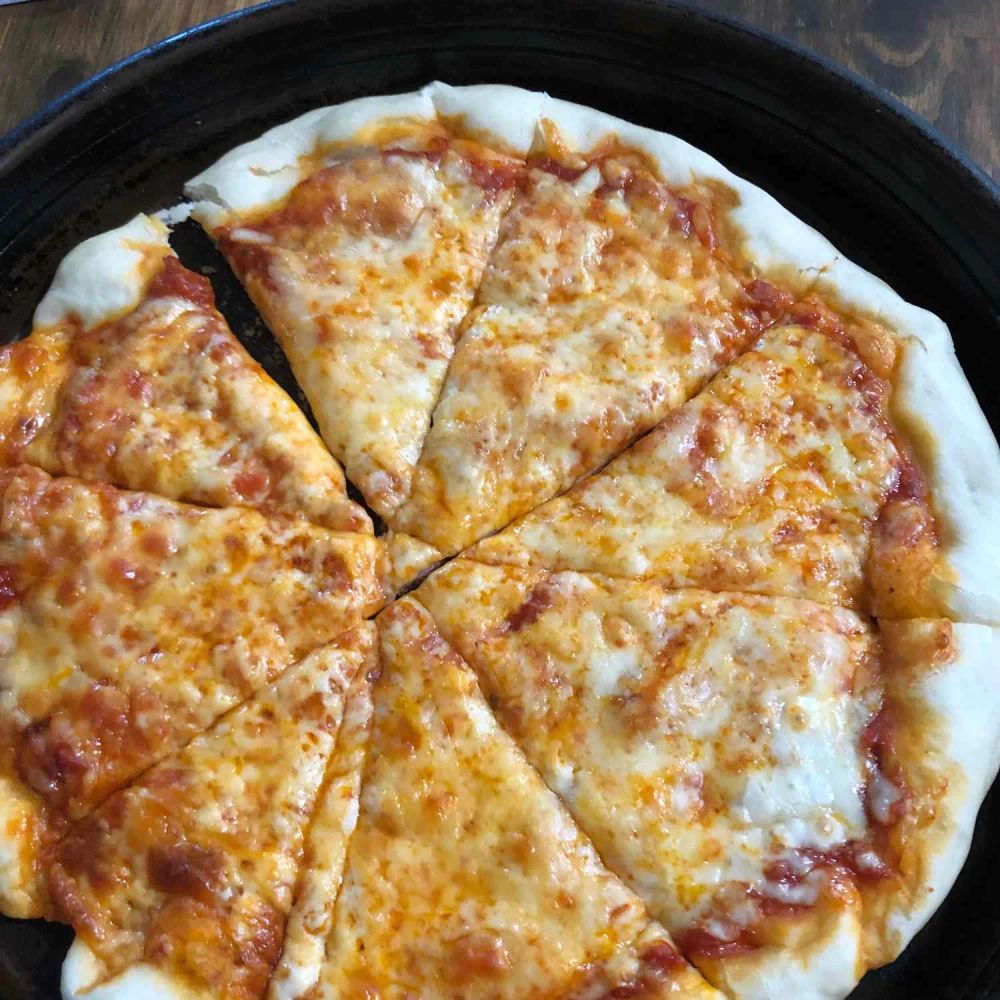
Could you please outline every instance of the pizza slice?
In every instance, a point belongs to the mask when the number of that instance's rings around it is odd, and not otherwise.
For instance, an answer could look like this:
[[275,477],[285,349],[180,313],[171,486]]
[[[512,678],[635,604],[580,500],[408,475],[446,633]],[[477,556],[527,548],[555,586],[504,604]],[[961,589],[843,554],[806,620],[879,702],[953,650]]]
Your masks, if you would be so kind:
[[311,815],[336,745],[346,690],[357,673],[364,675],[374,663],[375,626],[366,622],[309,656],[191,742],[106,801],[93,815],[73,826],[53,850],[49,881],[57,912],[78,933],[63,970],[63,997],[146,997],[225,1000],[262,998],[279,955]]
[[440,637],[424,609],[405,598],[379,616],[383,671],[375,690],[372,730],[356,829],[350,841],[345,870],[315,988],[294,995],[320,998],[378,996],[385,1000],[503,998],[717,997],[678,954],[663,929],[651,920],[639,900],[601,864],[600,859],[493,718],[468,667]]
[[209,507],[240,505],[307,518],[330,529],[372,532],[366,512],[347,498],[343,473],[290,397],[249,356],[216,309],[209,280],[184,268],[169,248],[166,229],[154,219],[140,215],[124,226],[86,241],[65,258],[37,311],[32,335],[0,351],[0,454],[3,464],[31,463],[55,475],[73,475]]
[[[719,988],[738,998],[844,996],[866,969],[893,958],[932,911],[964,859],[981,795],[997,771],[1000,680],[993,668],[997,634],[987,627],[943,622],[890,624],[883,638],[868,621],[848,610],[795,599],[665,588],[649,582],[488,566],[459,559],[426,580],[414,596],[429,609],[442,634],[475,669],[496,715],[549,785],[560,794],[609,867],[626,880],[673,935],[683,953]],[[979,698],[975,733],[957,724],[958,700]]]
[[188,185],[189,192],[202,199],[193,211],[217,242],[281,344],[317,418],[324,439],[373,509],[389,520],[405,497],[455,344],[521,170],[521,162],[470,138],[457,138],[436,120],[427,95],[409,95],[383,102],[384,114],[373,117],[364,101],[311,113],[235,150]]
[[309,829],[300,875],[286,929],[282,954],[270,980],[268,1000],[293,1000],[307,993],[316,982],[323,963],[326,939],[331,930],[334,906],[339,894],[348,844],[357,824],[362,775],[367,753],[373,707],[372,690],[380,668],[377,661],[369,669],[358,673],[347,696],[336,752],[328,768],[324,789]]
[[[599,472],[469,550],[468,557],[488,563],[597,572],[617,576],[655,579],[673,587],[695,587],[807,598],[894,617],[925,614],[940,607],[931,591],[934,579],[948,575],[923,476],[891,418],[891,383],[868,366],[835,318],[812,315],[820,330],[793,325],[770,329],[752,349],[718,374],[701,394],[673,412],[649,434]],[[889,341],[882,372],[887,376],[894,362]]]
[[37,881],[44,848],[70,818],[87,814],[117,787],[189,739],[311,650],[327,642],[384,603],[377,575],[378,541],[370,535],[331,532],[300,519],[270,518],[246,508],[206,509],[69,478],[51,478],[39,470],[24,466],[0,471],[0,828],[5,834],[0,860],[0,909],[12,915],[39,915],[46,907]]
[[456,552],[569,487],[575,480],[603,464],[701,388],[717,369],[747,347],[792,299],[766,283],[744,280],[732,263],[738,249],[725,233],[728,203],[707,186],[671,187],[661,180],[648,156],[609,137],[585,152],[571,151],[551,123],[543,123],[540,142],[528,159],[529,171],[506,218],[457,349],[414,477],[412,492],[393,525],[434,545],[447,554]]

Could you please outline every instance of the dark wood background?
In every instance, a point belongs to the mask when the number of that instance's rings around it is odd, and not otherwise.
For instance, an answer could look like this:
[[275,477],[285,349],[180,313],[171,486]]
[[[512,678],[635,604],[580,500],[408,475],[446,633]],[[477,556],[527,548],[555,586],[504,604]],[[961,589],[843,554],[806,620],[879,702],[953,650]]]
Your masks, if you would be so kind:
[[[935,124],[1000,182],[1000,0],[701,0],[700,6],[759,25],[842,62],[887,89]],[[0,133],[34,112],[49,100],[114,61],[172,33],[215,16],[252,5],[251,0],[36,0],[30,3],[0,6]]]

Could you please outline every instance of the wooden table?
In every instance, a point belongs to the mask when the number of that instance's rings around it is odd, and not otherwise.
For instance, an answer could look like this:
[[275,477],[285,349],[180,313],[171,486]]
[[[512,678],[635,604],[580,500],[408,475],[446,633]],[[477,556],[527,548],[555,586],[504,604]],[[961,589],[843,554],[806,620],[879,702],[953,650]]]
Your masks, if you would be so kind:
[[[1000,181],[1000,0],[701,0],[703,8],[739,17],[778,33],[845,64],[889,90],[936,125]],[[52,98],[116,60],[156,40],[211,17],[252,5],[250,0],[38,0],[32,3],[0,8],[0,133],[39,108]]]

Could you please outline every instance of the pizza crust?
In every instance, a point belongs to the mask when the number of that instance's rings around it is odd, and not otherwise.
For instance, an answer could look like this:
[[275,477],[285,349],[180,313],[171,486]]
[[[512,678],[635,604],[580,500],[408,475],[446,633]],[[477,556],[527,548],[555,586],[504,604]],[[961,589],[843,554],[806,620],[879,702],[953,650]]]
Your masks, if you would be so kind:
[[[924,926],[950,891],[967,858],[981,803],[1000,768],[1000,629],[969,623],[945,625],[950,636],[950,653],[945,663],[933,664],[925,657],[903,655],[887,680],[888,695],[913,732],[900,754],[904,772],[917,795],[930,793],[936,802],[925,826],[907,832],[913,843],[905,861],[903,886],[893,883],[888,895],[865,900],[866,948],[871,965],[892,961]],[[905,647],[925,631],[931,634],[943,624],[925,619],[888,625],[887,646]]]
[[590,149],[610,133],[654,159],[664,180],[678,187],[705,180],[719,182],[739,194],[739,204],[729,217],[742,232],[749,255],[764,272],[780,272],[786,277],[801,274],[817,290],[835,295],[844,306],[872,315],[903,333],[928,342],[951,342],[946,325],[934,314],[905,302],[889,285],[847,259],[827,238],[787,210],[769,193],[733,173],[711,155],[673,135],[642,127],[588,107],[503,85],[455,87],[438,82],[425,86],[439,115],[464,118],[466,125],[489,135],[498,135],[522,153],[532,144],[524,139],[524,127],[517,133],[510,123],[519,116],[531,122],[532,137],[539,119],[547,118],[557,126],[562,137],[580,150]]
[[163,256],[173,253],[168,242],[168,229],[159,220],[140,214],[124,225],[88,239],[69,252],[60,264],[49,290],[39,304],[34,315],[35,329],[53,326],[76,317],[86,330],[128,313],[138,305]]
[[317,148],[355,139],[366,126],[386,118],[434,118],[434,109],[427,88],[408,94],[362,98],[339,105],[316,109],[270,130],[258,138],[235,148],[188,183],[185,190],[195,200],[192,213],[195,218],[209,226],[219,225],[232,213],[243,213],[274,203],[288,194],[303,178],[298,159]]
[[149,1000],[154,997],[158,1000],[212,1000],[210,994],[192,989],[177,979],[148,964],[133,965],[119,975],[98,985],[91,987],[100,974],[100,964],[91,949],[79,938],[75,938],[64,961],[61,977],[61,992],[63,1000]]
[[219,224],[230,214],[254,211],[279,201],[301,180],[298,159],[319,147],[363,139],[364,129],[381,120],[400,117],[460,119],[465,129],[520,155],[532,148],[542,118],[553,121],[563,137],[581,149],[588,149],[610,133],[652,156],[666,182],[680,186],[707,180],[723,184],[739,194],[740,203],[730,215],[744,236],[749,254],[763,272],[802,273],[817,290],[835,296],[843,306],[875,316],[902,334],[929,343],[951,341],[946,325],[936,315],[906,302],[884,282],[847,259],[831,242],[782,206],[773,196],[732,172],[712,156],[677,137],[628,122],[597,110],[512,86],[492,84],[458,87],[436,81],[415,92],[363,98],[311,111],[235,148],[186,184],[186,192],[194,198],[194,216],[212,227]]
[[364,98],[308,112],[231,151],[185,185],[187,194],[195,199],[192,215],[210,227],[221,225],[230,215],[259,210],[284,198],[303,177],[298,165],[299,158],[315,149],[361,138],[364,129],[380,120],[397,117],[460,119],[464,129],[521,156],[532,148],[542,119],[552,120],[564,137],[583,150],[610,133],[654,157],[666,182],[683,187],[696,179],[719,181],[739,193],[740,202],[731,219],[743,231],[748,251],[763,269],[799,273],[810,283],[839,258],[836,249],[824,237],[782,207],[772,196],[734,174],[708,154],[674,136],[638,126],[596,110],[512,86],[493,84],[457,87],[436,81],[412,93]]
[[930,488],[932,506],[937,520],[945,566],[931,582],[932,592],[950,618],[959,621],[1000,623],[1000,514],[1000,448],[962,370],[943,323],[944,336],[934,341],[911,340],[905,345],[894,388],[892,406],[913,441]]
[[861,965],[861,931],[857,912],[850,908],[839,911],[823,924],[818,936],[793,948],[779,949],[766,948],[748,955],[722,961],[706,976],[723,992],[740,1000],[776,1000],[782,998],[801,1000],[842,1000],[856,985],[863,969]]

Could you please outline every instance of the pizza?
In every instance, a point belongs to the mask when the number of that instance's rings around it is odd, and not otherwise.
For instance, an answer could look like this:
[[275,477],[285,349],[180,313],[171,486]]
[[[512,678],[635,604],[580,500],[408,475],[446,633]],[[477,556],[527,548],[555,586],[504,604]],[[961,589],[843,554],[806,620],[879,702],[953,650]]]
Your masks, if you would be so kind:
[[[425,582],[415,595],[476,671],[498,718],[590,835],[605,862],[638,892],[692,960],[719,989],[742,996],[796,996],[808,989],[809,970],[822,966],[827,991],[847,993],[861,970],[897,954],[901,927],[913,926],[939,890],[929,858],[940,831],[958,823],[967,788],[940,802],[940,783],[960,765],[933,725],[907,725],[925,714],[940,672],[992,700],[1000,687],[993,663],[997,630],[936,620],[886,622],[882,632],[850,609],[793,598],[669,588],[648,581],[490,566],[460,558]],[[995,735],[987,725],[968,736],[983,755],[996,756]]]
[[470,557],[484,562],[588,571],[635,579],[656,579],[676,588],[690,587],[807,598],[888,617],[915,616],[934,610],[933,583],[946,578],[947,568],[937,566],[939,551],[926,482],[889,420],[889,384],[829,333],[796,325],[771,327],[756,344],[647,435],[598,472],[469,550]]
[[308,992],[315,984],[323,960],[327,935],[330,931],[334,903],[341,887],[347,848],[357,824],[362,775],[366,759],[373,706],[372,690],[380,675],[381,663],[376,643],[372,642],[375,653],[364,670],[358,671],[347,694],[334,757],[328,765],[322,797],[318,802],[304,844],[304,853],[294,895],[294,905],[288,919],[280,961],[272,974],[267,993],[268,1000],[288,1000]]
[[323,446],[296,405],[249,356],[216,308],[209,280],[184,268],[170,248],[165,227],[150,217],[138,216],[125,226],[87,241],[67,256],[37,311],[31,336],[5,349],[0,359],[0,446],[5,464],[30,463],[54,475],[71,475],[210,507],[243,506],[305,518],[334,530],[372,532],[366,513],[347,498],[342,468]]
[[612,997],[718,996],[679,955],[664,930],[652,921],[641,901],[604,867],[597,854],[492,715],[470,669],[438,633],[430,616],[411,599],[404,599],[380,614],[381,675],[375,687],[365,770],[356,824],[348,846],[340,891],[333,903],[319,968],[301,976],[303,990],[284,995],[323,997],[371,996]]
[[149,996],[185,993],[241,1000],[262,995],[279,951],[313,804],[322,787],[329,761],[335,756],[346,692],[356,674],[364,675],[373,656],[373,626],[366,622],[342,636],[338,642],[316,650],[175,754],[160,762],[127,788],[113,794],[54,848],[48,883],[58,911],[78,932],[64,972],[63,993],[88,997],[116,980],[120,991]]
[[64,259],[26,337],[0,353],[0,911],[69,922],[77,936],[62,972],[65,998],[472,1000],[695,998],[835,1000],[900,953],[936,910],[963,867],[980,805],[1000,766],[1000,450],[961,370],[946,326],[853,264],[771,198],[679,139],[515,87],[429,85],[419,92],[316,109],[232,150],[186,185],[187,203],[162,217],[204,227],[219,252],[218,284],[231,269],[286,355],[310,416],[251,357],[216,303],[211,284],[172,250],[167,222],[146,214],[85,242]]
[[[385,125],[375,121],[355,132],[338,119],[328,131],[319,121],[317,137],[324,147],[350,140],[349,151],[327,163],[319,149],[304,149],[291,170],[261,183],[241,172],[235,199],[230,197],[226,177],[232,166],[244,167],[247,153],[240,150],[191,182],[194,191],[205,191],[210,199],[196,209],[277,336],[314,409],[325,440],[373,508],[384,518],[392,514],[404,499],[459,335],[523,164],[474,141],[455,139],[434,119],[412,120],[412,102],[404,98]],[[305,123],[301,121],[291,127],[300,134]]]
[[195,735],[215,719],[276,678],[290,663],[339,634],[382,602],[375,539],[367,535],[333,532],[302,519],[272,518],[245,508],[208,509],[68,477],[53,478],[31,466],[0,469],[0,691],[2,814],[5,848],[0,874],[0,896],[5,911],[28,916],[48,912],[41,879],[47,847],[69,821],[87,814],[116,788]]

